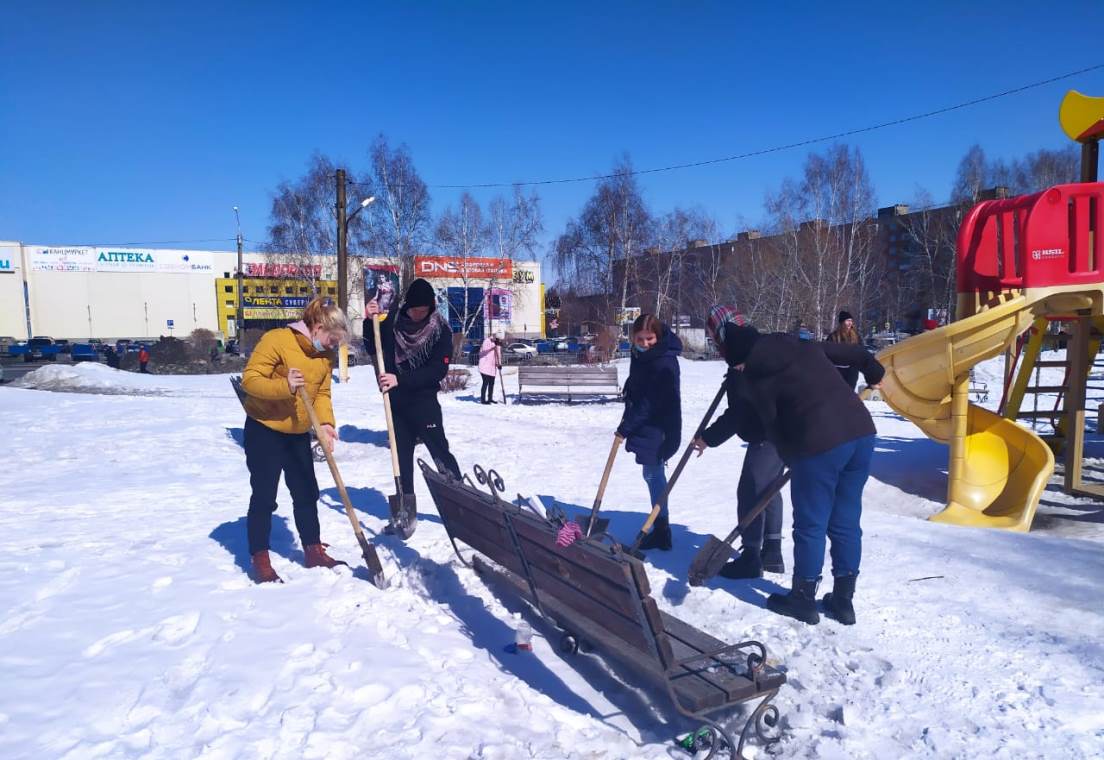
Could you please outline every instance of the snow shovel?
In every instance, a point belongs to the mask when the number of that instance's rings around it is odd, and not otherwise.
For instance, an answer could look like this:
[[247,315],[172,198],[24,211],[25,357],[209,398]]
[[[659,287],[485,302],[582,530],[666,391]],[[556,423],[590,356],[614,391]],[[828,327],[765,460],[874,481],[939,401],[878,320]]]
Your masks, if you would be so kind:
[[332,453],[323,441],[323,434],[318,417],[305,387],[301,386],[298,391],[301,400],[306,408],[313,429],[320,443],[330,470],[338,489],[344,508],[361,548],[371,582],[380,589],[388,588],[389,583],[384,575],[382,564],[374,546],[366,539],[352,506],[345,486],[341,477]]
[[503,405],[508,405],[506,394],[504,386],[504,380],[501,365],[497,365],[497,369],[499,380],[500,388],[503,400]]
[[[416,500],[414,494],[403,494],[391,403],[389,393],[384,392],[383,396],[388,436],[396,493],[388,496],[388,501],[391,519],[387,532],[397,535],[404,540],[410,539],[416,529],[417,519]],[[377,381],[385,368],[380,329],[380,317],[372,318],[374,341],[375,339]]]
[[585,532],[585,536],[589,537],[596,528],[599,533],[604,532],[609,523],[608,519],[598,519],[597,516],[613,465],[618,451],[624,441],[623,437],[615,433],[613,442],[593,505],[591,513],[587,518],[578,520]]
[[707,580],[717,575],[725,564],[733,556],[732,541],[764,511],[774,497],[786,484],[790,478],[790,471],[787,469],[774,480],[764,490],[755,506],[738,524],[722,542],[710,534],[706,543],[693,558],[688,573],[688,582],[690,586],[700,586]]
[[637,535],[629,552],[638,558],[642,557],[639,547],[642,542],[651,529],[661,510],[661,505],[665,503],[693,451],[693,439],[699,437],[707,426],[726,391],[725,384],[722,384],[685,450],[669,480],[662,496],[654,505],[648,517]]

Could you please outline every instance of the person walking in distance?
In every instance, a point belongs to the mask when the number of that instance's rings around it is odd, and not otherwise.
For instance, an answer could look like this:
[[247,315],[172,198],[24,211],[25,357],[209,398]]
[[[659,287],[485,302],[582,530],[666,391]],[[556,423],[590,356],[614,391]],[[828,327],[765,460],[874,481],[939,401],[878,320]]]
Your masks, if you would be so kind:
[[[643,314],[634,321],[631,331],[632,344],[629,375],[624,387],[625,411],[616,432],[625,440],[625,449],[635,454],[649,492],[649,509],[662,500],[667,484],[665,469],[666,461],[677,452],[681,438],[680,368],[678,361],[682,348],[681,340],[653,315]],[[672,543],[668,506],[665,500],[650,533],[641,541],[640,549],[671,550]]]
[[150,359],[150,353],[147,346],[143,344],[140,349],[138,355],[138,359],[141,373],[148,373],[148,366]]
[[247,517],[248,542],[255,580],[260,583],[281,581],[271,564],[269,553],[272,514],[277,510],[276,496],[281,473],[292,498],[294,520],[308,567],[333,567],[342,563],[328,556],[321,541],[317,505],[319,494],[311,448],[310,419],[298,390],[305,388],[321,424],[323,435],[322,445],[332,450],[337,435],[331,400],[331,374],[337,348],[349,332],[344,313],[331,297],[317,297],[307,304],[300,321],[267,331],[258,342],[242,374],[242,388],[246,395],[244,404],[247,415],[244,432],[244,445],[252,490]]
[[493,394],[496,375],[502,364],[502,340],[499,334],[492,336],[488,335],[483,341],[480,349],[478,367],[482,379],[481,404],[494,404]]

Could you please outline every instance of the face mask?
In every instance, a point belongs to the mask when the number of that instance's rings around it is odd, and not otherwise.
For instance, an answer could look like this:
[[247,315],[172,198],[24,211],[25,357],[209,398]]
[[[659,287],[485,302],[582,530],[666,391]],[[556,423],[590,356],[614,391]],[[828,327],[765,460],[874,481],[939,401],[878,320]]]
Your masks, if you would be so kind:
[[314,349],[320,353],[325,353],[328,349],[324,347],[322,343],[315,337],[312,341]]

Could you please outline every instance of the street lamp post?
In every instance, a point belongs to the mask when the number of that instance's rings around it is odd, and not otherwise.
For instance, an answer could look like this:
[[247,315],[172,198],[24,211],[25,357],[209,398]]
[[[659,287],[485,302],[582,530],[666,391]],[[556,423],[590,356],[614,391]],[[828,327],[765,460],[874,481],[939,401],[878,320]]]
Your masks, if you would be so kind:
[[240,226],[239,208],[235,205],[233,208],[235,215],[237,230],[236,240],[237,248],[237,267],[236,278],[237,292],[236,325],[235,336],[238,341],[238,351],[243,357],[245,353],[244,343],[245,339],[243,293],[243,239]]
[[[336,172],[336,192],[337,252],[338,306],[347,317],[348,305],[348,254],[347,247],[348,225],[358,214],[376,200],[375,196],[370,196],[362,200],[353,213],[347,215],[346,206],[346,171],[339,168]],[[339,377],[342,382],[348,382],[348,345],[342,344],[339,350]]]

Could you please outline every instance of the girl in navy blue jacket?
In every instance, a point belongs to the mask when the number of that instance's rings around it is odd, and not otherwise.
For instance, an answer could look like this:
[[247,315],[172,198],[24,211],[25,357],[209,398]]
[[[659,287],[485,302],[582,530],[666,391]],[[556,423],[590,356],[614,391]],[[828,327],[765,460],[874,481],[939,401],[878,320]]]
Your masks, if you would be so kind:
[[[625,411],[617,432],[625,441],[626,450],[635,454],[637,463],[643,465],[643,477],[648,486],[650,497],[649,509],[660,500],[666,488],[665,462],[677,452],[681,438],[680,370],[677,361],[683,347],[679,339],[653,315],[645,314],[635,320],[632,327],[632,352],[629,377],[624,386]],[[663,503],[652,530],[645,538],[640,548],[670,550],[672,545],[667,504]]]

